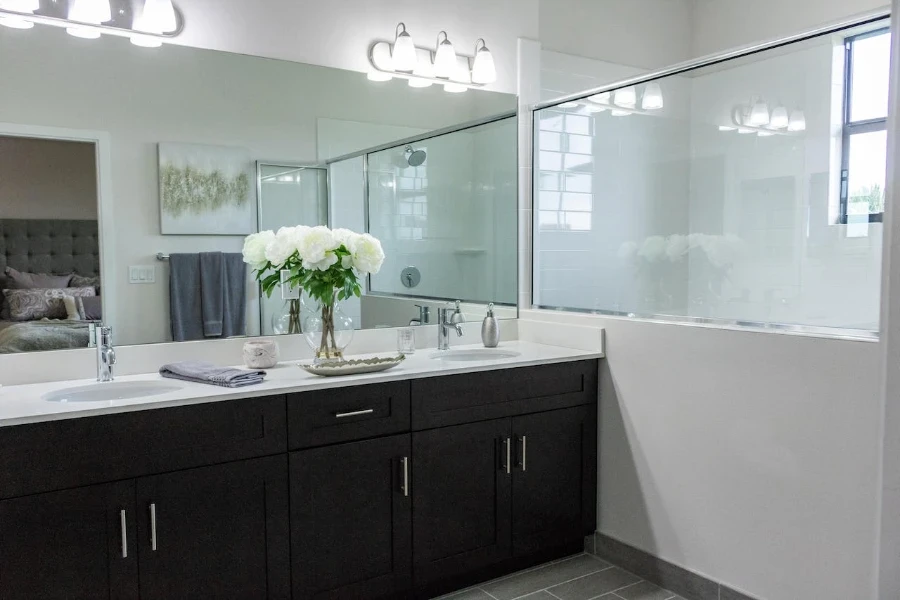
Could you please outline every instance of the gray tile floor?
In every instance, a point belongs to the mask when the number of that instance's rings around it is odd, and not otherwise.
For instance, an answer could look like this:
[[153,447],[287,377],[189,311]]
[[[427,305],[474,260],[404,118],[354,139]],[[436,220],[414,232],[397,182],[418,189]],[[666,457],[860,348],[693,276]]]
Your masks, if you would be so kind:
[[622,569],[589,554],[580,554],[523,571],[445,596],[441,600],[644,600],[686,600],[673,593],[658,587]]

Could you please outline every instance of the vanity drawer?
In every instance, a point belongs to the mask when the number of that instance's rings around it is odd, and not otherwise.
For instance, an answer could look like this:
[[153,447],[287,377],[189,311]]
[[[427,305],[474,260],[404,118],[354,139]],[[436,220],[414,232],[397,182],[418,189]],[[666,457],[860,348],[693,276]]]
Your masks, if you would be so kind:
[[330,389],[289,395],[287,402],[289,446],[292,450],[406,432],[410,430],[410,382],[404,381],[390,383]]
[[217,402],[46,422],[0,428],[0,497],[6,498],[238,460],[286,452],[285,396]]
[[418,430],[538,412],[596,403],[598,395],[598,360],[582,361],[497,370],[416,380],[412,382],[412,429]]

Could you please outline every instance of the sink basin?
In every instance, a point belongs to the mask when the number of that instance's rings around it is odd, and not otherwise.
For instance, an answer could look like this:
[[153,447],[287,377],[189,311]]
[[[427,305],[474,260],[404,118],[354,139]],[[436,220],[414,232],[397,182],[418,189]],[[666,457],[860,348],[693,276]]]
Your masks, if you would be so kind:
[[47,401],[64,403],[75,402],[100,402],[133,399],[160,395],[182,389],[181,385],[163,382],[154,382],[118,382],[100,383],[70,388],[47,393],[42,398]]
[[450,350],[437,352],[431,355],[431,359],[457,362],[472,362],[509,359],[517,357],[522,353],[508,350],[484,348],[484,349]]

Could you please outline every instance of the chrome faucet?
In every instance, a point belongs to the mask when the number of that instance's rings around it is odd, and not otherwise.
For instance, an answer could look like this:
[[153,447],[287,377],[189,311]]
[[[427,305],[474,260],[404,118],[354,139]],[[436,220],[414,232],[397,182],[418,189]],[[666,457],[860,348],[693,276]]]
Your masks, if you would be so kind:
[[101,326],[95,328],[95,342],[97,350],[97,382],[108,382],[113,380],[113,367],[116,363],[116,355],[112,339],[112,328]]
[[450,330],[455,329],[459,338],[464,335],[463,329],[461,324],[462,314],[457,304],[456,310],[449,308],[438,308],[438,350],[450,350]]
[[408,326],[419,326],[424,325],[429,323],[430,319],[430,307],[423,305],[414,305],[419,310],[419,314],[418,318],[411,319]]

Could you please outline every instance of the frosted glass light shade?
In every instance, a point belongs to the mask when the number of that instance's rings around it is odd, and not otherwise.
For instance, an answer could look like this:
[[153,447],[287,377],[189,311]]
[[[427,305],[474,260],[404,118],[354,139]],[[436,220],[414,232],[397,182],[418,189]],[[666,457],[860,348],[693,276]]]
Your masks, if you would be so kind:
[[162,40],[158,38],[144,35],[132,35],[130,38],[131,43],[136,46],[148,48],[157,48],[162,46]]
[[457,61],[457,55],[452,43],[446,37],[446,33],[444,33],[445,39],[439,44],[435,54],[433,69],[435,77],[449,79],[456,69]]
[[100,31],[91,28],[85,27],[73,26],[66,29],[67,34],[84,39],[98,39],[101,35]]
[[99,25],[112,19],[111,10],[109,0],[73,0],[68,13],[69,20]]
[[133,27],[137,30],[157,34],[174,32],[177,28],[177,20],[174,6],[171,0],[145,0],[143,10],[139,18],[136,19]]
[[796,110],[791,113],[788,126],[788,130],[793,132],[806,131],[806,121],[805,117],[804,112],[800,110]]
[[466,92],[468,88],[466,86],[456,83],[448,83],[443,86],[445,92],[452,93],[462,93]]
[[778,106],[772,111],[770,121],[770,127],[774,129],[786,129],[789,125],[789,118],[787,110],[784,106]]
[[616,105],[631,108],[635,106],[637,97],[636,90],[633,86],[630,86],[625,88],[615,91],[613,98]]
[[472,73],[472,82],[479,84],[489,84],[495,82],[497,78],[496,66],[492,54],[485,45],[476,52],[473,64]]
[[0,8],[7,10],[25,13],[32,13],[40,8],[39,0],[0,0]]
[[747,124],[754,127],[759,127],[770,124],[770,116],[768,107],[764,102],[760,101],[752,105]]
[[[419,60],[413,73],[414,75],[431,78],[435,77],[434,71],[434,67],[429,59],[425,59],[423,60]],[[431,86],[434,82],[421,79],[409,79],[408,82],[409,87],[416,88],[426,88]]]
[[611,92],[604,92],[603,93],[595,94],[587,98],[593,102],[604,104],[609,104],[611,100]]
[[390,81],[394,77],[390,74],[372,69],[370,69],[367,74],[367,78],[369,81],[380,82]]
[[398,33],[392,49],[393,68],[397,71],[411,72],[415,70],[417,63],[417,53],[412,39],[405,27],[402,23],[397,27],[402,27],[402,31]]
[[657,83],[653,82],[647,85],[643,94],[641,107],[645,110],[656,110],[664,108],[664,101],[662,92],[660,87]]
[[16,16],[4,16],[0,18],[0,26],[2,26],[14,29],[30,29],[34,27],[34,23],[26,19]]

